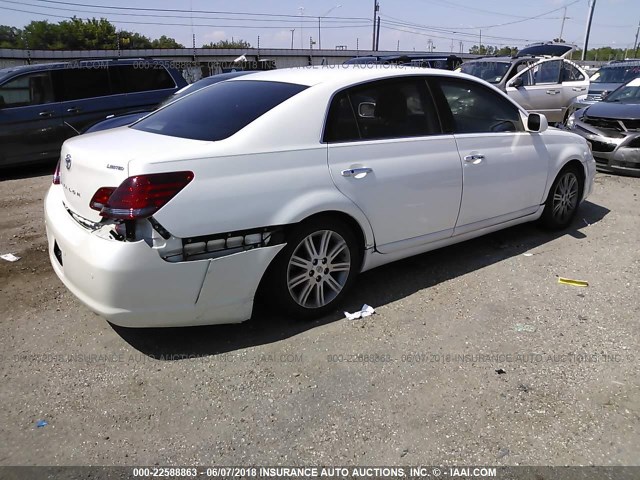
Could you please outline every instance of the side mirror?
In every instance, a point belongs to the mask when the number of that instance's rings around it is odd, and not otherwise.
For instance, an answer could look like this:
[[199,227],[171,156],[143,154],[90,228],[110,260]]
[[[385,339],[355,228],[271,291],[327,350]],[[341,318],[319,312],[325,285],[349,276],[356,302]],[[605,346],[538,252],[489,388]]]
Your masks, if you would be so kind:
[[515,88],[519,88],[523,86],[524,84],[522,77],[523,76],[518,76],[511,82],[510,86],[514,87]]
[[531,132],[538,133],[544,132],[548,127],[548,122],[546,116],[542,114],[536,113],[529,113],[527,121],[527,130]]

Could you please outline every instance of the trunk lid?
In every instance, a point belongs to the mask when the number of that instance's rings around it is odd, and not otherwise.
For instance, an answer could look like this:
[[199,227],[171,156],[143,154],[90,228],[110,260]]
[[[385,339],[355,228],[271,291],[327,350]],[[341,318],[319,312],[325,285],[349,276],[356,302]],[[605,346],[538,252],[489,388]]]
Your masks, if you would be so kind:
[[135,159],[145,159],[151,163],[161,158],[166,158],[172,151],[183,153],[189,148],[193,149],[195,143],[202,145],[201,142],[145,132],[125,127],[78,136],[66,141],[61,149],[60,182],[64,190],[65,204],[73,213],[93,222],[100,222],[102,218],[98,211],[90,208],[90,201],[100,187],[118,187],[129,175],[129,162]]

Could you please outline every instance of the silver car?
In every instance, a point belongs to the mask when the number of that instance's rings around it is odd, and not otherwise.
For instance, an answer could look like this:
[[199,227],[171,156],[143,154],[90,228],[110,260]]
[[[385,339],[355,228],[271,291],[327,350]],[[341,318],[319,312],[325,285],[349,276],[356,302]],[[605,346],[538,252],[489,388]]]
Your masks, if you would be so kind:
[[575,63],[565,58],[546,58],[535,63],[513,77],[506,85],[506,93],[526,110],[544,114],[550,123],[557,122],[562,122],[566,119],[568,108],[576,97],[587,93],[590,81],[585,71]]
[[487,57],[465,62],[461,67],[461,71],[481,78],[504,91],[524,108],[529,111],[545,114],[550,123],[560,123],[568,117],[568,108],[576,97],[587,94],[590,82],[587,73],[580,67],[566,58],[573,52],[575,46],[549,42],[530,45],[519,52],[516,57]]

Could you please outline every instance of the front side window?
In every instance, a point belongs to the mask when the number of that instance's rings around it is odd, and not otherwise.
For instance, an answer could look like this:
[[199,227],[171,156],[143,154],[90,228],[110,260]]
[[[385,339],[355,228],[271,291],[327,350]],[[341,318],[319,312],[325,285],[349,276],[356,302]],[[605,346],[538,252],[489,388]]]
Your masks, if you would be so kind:
[[44,104],[53,102],[54,98],[50,75],[48,72],[40,72],[20,76],[9,81],[0,86],[0,107],[9,108]]
[[288,83],[260,81],[240,80],[221,82],[199,90],[155,112],[134,124],[131,128],[148,132],[189,139],[211,141],[222,140],[234,134],[270,110],[307,88],[306,86]]
[[373,82],[346,90],[335,96],[330,107],[325,134],[325,141],[331,142],[424,136],[439,133],[440,129],[434,107],[423,78],[385,80]]
[[533,76],[535,84],[556,84],[560,82],[560,76],[563,60],[555,60],[553,61],[547,61],[533,67]]
[[523,130],[522,121],[517,107],[501,95],[480,84],[463,80],[448,78],[440,78],[436,81],[451,113],[447,121],[454,133],[485,133],[514,132]]

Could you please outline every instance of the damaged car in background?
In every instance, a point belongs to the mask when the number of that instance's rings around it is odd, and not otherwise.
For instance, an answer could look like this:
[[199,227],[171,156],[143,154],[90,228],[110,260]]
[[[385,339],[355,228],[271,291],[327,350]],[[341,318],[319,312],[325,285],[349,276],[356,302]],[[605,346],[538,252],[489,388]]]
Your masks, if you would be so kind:
[[338,69],[316,68],[284,69],[238,77],[206,87],[169,104],[132,125],[79,136],[64,143],[61,159],[44,204],[50,261],[58,277],[81,301],[114,324],[129,327],[156,327],[241,322],[251,317],[256,294],[295,319],[315,318],[336,310],[358,273],[401,259],[528,221],[538,220],[551,229],[569,226],[581,202],[592,192],[595,165],[586,141],[575,134],[549,127],[543,114],[528,113],[500,91],[469,75],[433,69],[353,66]]
[[636,176],[640,176],[640,78],[636,78],[607,95],[603,100],[572,114],[567,121],[567,129],[582,136],[590,142],[597,167],[600,171],[619,173]]

